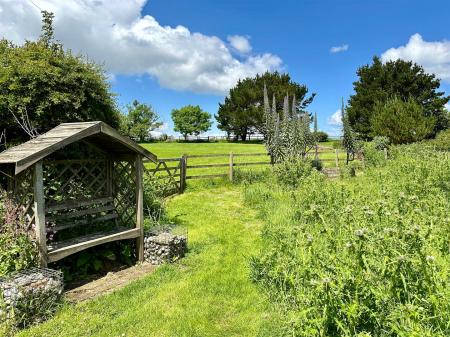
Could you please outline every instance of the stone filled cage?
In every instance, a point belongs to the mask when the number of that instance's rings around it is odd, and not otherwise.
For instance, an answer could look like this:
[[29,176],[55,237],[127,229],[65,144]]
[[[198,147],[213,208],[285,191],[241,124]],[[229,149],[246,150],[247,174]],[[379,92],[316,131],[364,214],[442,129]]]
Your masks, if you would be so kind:
[[125,239],[137,239],[138,258],[143,261],[143,157],[156,163],[157,157],[129,139],[120,135],[117,131],[102,122],[86,122],[82,123],[65,123],[34,139],[0,153],[0,171],[4,177],[2,183],[13,199],[24,222],[35,231],[40,251],[40,265],[44,267],[69,255],[100,244]]

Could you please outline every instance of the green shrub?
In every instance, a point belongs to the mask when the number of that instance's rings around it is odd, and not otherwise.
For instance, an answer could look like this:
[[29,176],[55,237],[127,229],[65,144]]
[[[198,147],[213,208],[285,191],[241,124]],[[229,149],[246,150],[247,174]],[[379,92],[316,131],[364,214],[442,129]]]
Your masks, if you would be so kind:
[[303,179],[311,174],[313,170],[310,160],[304,160],[300,158],[293,158],[295,159],[285,160],[278,164],[274,165],[273,170],[274,175],[277,181],[281,184],[287,187],[294,188],[298,187],[301,183]]
[[434,146],[437,150],[446,151],[450,151],[450,129],[446,129],[448,130],[441,131],[436,137],[436,138],[430,141],[430,145]]
[[444,155],[415,146],[402,148],[384,167],[370,170],[356,179],[332,182],[320,179],[318,175],[311,175],[303,181],[308,188],[286,191],[281,191],[268,185],[250,186],[244,195],[256,206],[265,222],[262,233],[263,246],[259,254],[251,260],[252,277],[276,303],[286,318],[281,323],[282,336],[378,336],[382,337],[415,336],[450,336],[450,253],[448,248],[450,243],[450,163]]
[[257,182],[263,181],[267,179],[269,175],[270,171],[269,169],[258,170],[250,169],[251,170],[239,169],[238,168],[233,171],[233,183],[240,184],[253,184]]
[[145,223],[145,227],[151,227],[155,225],[158,225],[167,220],[167,215],[165,207],[165,198],[173,193],[173,189],[172,184],[168,183],[165,179],[158,179],[156,178],[148,172],[144,172],[143,182],[144,190],[144,203]]
[[376,149],[379,144],[372,142],[366,142],[368,143],[364,143],[363,150],[365,165],[368,167],[379,167],[385,165],[386,163],[384,152],[383,150]]
[[18,212],[18,208],[14,203],[7,195],[5,191],[0,191],[0,277],[9,273],[25,269],[36,266],[38,257],[38,250],[30,228],[24,223]]
[[324,142],[328,141],[328,134],[326,132],[320,131],[315,131],[317,132],[313,132],[313,136],[314,136],[317,142]]
[[313,159],[311,162],[311,166],[316,169],[316,170],[321,171],[323,167],[323,162],[319,159]]
[[390,141],[388,137],[384,136],[375,136],[372,141],[373,144],[375,149],[381,151],[388,148]]

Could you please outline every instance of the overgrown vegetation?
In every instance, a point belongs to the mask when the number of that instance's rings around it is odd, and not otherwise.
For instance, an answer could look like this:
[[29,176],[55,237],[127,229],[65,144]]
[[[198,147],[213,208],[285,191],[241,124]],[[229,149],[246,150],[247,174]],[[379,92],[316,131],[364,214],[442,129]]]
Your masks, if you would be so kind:
[[41,38],[37,41],[27,41],[22,45],[16,45],[4,39],[0,41],[0,131],[7,130],[7,141],[23,141],[42,133],[64,122],[69,122],[101,120],[116,128],[119,126],[119,115],[114,96],[111,92],[105,71],[97,64],[88,60],[84,57],[73,55],[69,50],[65,50],[61,44],[54,41],[52,22],[54,14],[44,11]]
[[29,226],[25,224],[16,205],[13,200],[9,198],[6,192],[0,190],[0,277],[13,272],[36,266],[38,254],[37,246],[34,240],[34,236]]
[[382,167],[370,168],[360,177],[331,182],[314,173],[301,181],[298,189],[289,192],[273,183],[261,183],[248,187],[245,192],[247,204],[256,206],[266,223],[263,230],[263,249],[252,261],[252,276],[283,310],[285,316],[280,322],[281,330],[270,335],[298,336],[448,336],[450,315],[450,270],[449,266],[450,220],[448,213],[450,206],[450,162],[444,153],[435,152],[427,146],[416,145],[391,149],[391,159]]

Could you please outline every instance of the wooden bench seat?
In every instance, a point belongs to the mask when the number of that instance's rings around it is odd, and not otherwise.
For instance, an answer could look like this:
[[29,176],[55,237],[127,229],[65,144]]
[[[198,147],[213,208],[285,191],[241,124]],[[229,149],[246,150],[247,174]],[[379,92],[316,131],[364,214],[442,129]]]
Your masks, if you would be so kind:
[[89,248],[102,244],[119,240],[132,239],[140,237],[141,233],[141,228],[119,228],[109,232],[100,232],[78,237],[74,239],[63,241],[53,243],[47,246],[48,252],[48,262],[54,262],[70,255]]

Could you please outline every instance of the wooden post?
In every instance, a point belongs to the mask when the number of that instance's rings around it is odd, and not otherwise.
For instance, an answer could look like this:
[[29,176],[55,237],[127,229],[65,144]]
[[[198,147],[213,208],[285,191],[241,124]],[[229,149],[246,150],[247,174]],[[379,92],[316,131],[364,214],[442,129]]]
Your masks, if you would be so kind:
[[186,187],[186,178],[187,160],[187,155],[185,154],[184,153],[180,160],[180,193],[183,193]]
[[338,149],[335,149],[335,159],[336,167],[339,168],[339,160],[338,153]]
[[137,255],[140,262],[144,262],[144,217],[143,210],[144,212],[143,197],[143,164],[141,155],[136,155],[135,163],[136,177],[136,228],[140,228],[140,234],[136,241],[137,249]]
[[318,146],[316,143],[315,148],[315,158],[317,161],[318,157]]
[[233,159],[233,154],[234,153],[230,152],[229,157],[229,181],[233,182],[233,164],[234,166]]
[[33,207],[35,218],[35,234],[37,242],[39,249],[40,267],[46,268],[48,259],[47,254],[46,232],[45,219],[45,202],[43,182],[43,168],[42,161],[38,161],[34,166],[33,175],[33,194],[34,202]]
[[388,152],[387,148],[384,148],[384,157],[386,161],[388,158]]

